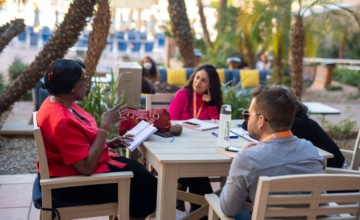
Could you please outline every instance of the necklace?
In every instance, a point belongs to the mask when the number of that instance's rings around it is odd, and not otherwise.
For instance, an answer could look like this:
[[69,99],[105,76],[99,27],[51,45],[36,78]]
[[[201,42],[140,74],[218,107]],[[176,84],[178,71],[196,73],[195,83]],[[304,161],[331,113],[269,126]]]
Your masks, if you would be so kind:
[[51,96],[50,99],[51,102],[58,102],[60,103],[65,107],[71,112],[72,112],[72,109],[71,104],[69,104],[64,100],[60,98],[55,96]]
[[196,102],[197,102],[196,97],[196,93],[194,90],[193,95],[193,108],[194,118],[198,118],[202,110],[203,105],[203,101],[201,101],[201,105],[198,112],[197,113],[197,109]]

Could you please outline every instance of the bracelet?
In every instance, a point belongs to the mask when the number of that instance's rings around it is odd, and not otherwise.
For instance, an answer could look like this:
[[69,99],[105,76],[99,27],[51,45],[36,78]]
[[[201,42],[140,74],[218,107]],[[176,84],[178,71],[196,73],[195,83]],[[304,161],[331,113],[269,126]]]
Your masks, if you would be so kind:
[[105,130],[106,129],[99,128],[99,131],[101,131],[107,134],[108,135],[109,135],[109,131]]

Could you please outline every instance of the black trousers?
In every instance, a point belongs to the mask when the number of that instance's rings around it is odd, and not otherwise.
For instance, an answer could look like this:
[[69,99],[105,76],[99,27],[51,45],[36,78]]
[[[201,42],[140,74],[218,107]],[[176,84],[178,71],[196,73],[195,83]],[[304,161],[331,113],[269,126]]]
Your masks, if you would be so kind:
[[[127,171],[132,171],[134,175],[131,180],[130,193],[130,216],[134,218],[140,218],[145,217],[154,212],[156,208],[157,182],[157,178],[152,175],[144,166],[136,161],[127,158],[122,157],[118,158],[112,158],[127,164],[123,169],[110,165],[109,164],[110,172]],[[53,196],[59,199],[68,200],[81,203],[82,201],[87,203],[92,201],[97,202],[112,202],[117,201],[117,184],[106,184],[104,185],[99,185],[74,187],[52,190]]]

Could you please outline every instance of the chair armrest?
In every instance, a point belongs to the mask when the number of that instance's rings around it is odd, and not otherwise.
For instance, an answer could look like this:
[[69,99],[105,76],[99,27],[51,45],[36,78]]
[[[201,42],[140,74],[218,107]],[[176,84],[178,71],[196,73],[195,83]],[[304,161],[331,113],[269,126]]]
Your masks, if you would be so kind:
[[220,206],[220,201],[219,197],[215,194],[205,194],[205,198],[207,201],[209,205],[209,219],[216,219],[216,217],[220,218],[222,220],[233,220],[234,218],[229,217],[224,214]]
[[102,184],[117,183],[123,181],[129,181],[133,177],[133,173],[130,171],[125,171],[123,172],[113,172],[97,174],[94,174],[90,176],[78,176],[62,177],[40,180],[40,185],[43,187],[54,189],[58,188],[62,188],[78,186],[89,185],[95,185]]
[[347,169],[338,168],[326,167],[325,171],[326,173],[339,174],[355,174],[360,175],[360,171],[353,170]]

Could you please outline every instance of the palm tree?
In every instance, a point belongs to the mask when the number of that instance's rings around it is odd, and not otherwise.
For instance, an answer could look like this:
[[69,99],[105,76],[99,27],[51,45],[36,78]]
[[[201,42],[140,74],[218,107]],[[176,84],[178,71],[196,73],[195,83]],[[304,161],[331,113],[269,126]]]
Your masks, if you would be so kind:
[[[276,78],[281,78],[282,70],[282,60],[287,57],[288,44],[290,47],[290,54],[291,88],[301,101],[301,97],[303,85],[303,79],[302,72],[305,49],[307,43],[306,40],[311,34],[306,31],[310,31],[313,25],[317,25],[317,29],[328,27],[330,25],[318,25],[321,24],[329,24],[328,20],[332,20],[334,22],[336,18],[352,16],[357,20],[356,13],[346,8],[337,5],[337,10],[332,10],[337,1],[331,0],[278,0],[260,1],[253,1],[254,6],[254,10],[248,19],[249,23],[253,24],[252,30],[252,34],[264,32],[261,37],[263,39],[270,39],[274,43],[273,47],[275,57],[274,62]],[[304,25],[304,18],[315,13],[314,8],[322,8],[327,9],[327,13],[321,16],[322,21],[319,21],[319,15],[316,23],[313,19],[308,19],[306,28]],[[296,12],[291,12],[291,8],[295,7],[297,7]],[[280,83],[282,80],[275,80],[275,83]],[[262,26],[266,26],[267,28],[260,29]],[[289,26],[289,22],[293,22],[291,26]],[[310,32],[314,34],[316,32]]]
[[21,33],[25,30],[25,26],[24,21],[23,19],[16,19],[7,23],[1,27],[0,28],[0,54],[6,46],[10,43],[13,38]]
[[[295,13],[291,13],[294,20],[294,23],[291,28],[290,35],[290,43],[291,41],[290,50],[291,84],[291,88],[299,99],[301,100],[302,91],[303,87],[303,63],[305,43],[306,35],[306,31],[304,27],[304,19],[308,12],[310,15],[314,14],[314,8],[319,7],[327,11],[322,17],[323,21],[319,24],[329,24],[329,20],[333,21],[346,17],[345,21],[350,22],[347,24],[342,24],[345,25],[353,24],[349,18],[353,18],[359,26],[359,19],[357,14],[353,11],[341,6],[336,4],[338,1],[328,0],[317,0],[313,1],[303,0],[298,0],[299,8]],[[335,6],[336,10],[333,10]],[[322,25],[323,27],[326,25]]]
[[[216,22],[217,24],[221,22],[226,16],[227,0],[220,0],[219,3],[217,22]],[[220,35],[224,32],[224,28],[226,27],[219,25],[215,25],[218,27],[217,30],[219,35]]]
[[69,48],[75,44],[81,32],[86,25],[93,12],[93,8],[96,2],[95,0],[76,0],[71,3],[70,8],[64,19],[64,20],[49,41],[43,48],[35,59],[19,76],[0,96],[0,114],[6,111],[13,103],[21,98],[29,89],[34,88],[39,81],[48,65],[53,61],[60,58],[63,58]]
[[111,20],[111,15],[109,3],[109,0],[99,0],[98,3],[96,13],[95,11],[92,27],[92,31],[89,35],[88,44],[88,48],[84,62],[86,69],[87,75],[91,77],[95,74],[96,67],[103,51],[106,46]]
[[187,14],[184,0],[168,0],[169,5],[168,6],[168,11],[170,16],[171,24],[171,29],[180,53],[183,65],[183,67],[193,67],[194,65],[193,39],[193,38],[189,21]]
[[204,40],[207,46],[211,48],[212,47],[212,43],[210,38],[206,23],[206,19],[204,14],[203,5],[201,0],[197,0],[197,4],[200,18],[201,25],[203,30]]

